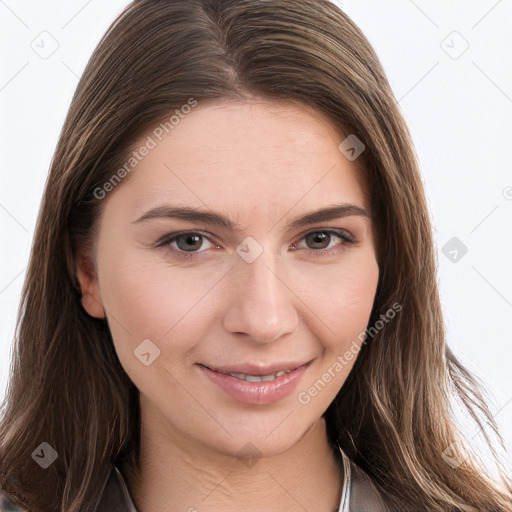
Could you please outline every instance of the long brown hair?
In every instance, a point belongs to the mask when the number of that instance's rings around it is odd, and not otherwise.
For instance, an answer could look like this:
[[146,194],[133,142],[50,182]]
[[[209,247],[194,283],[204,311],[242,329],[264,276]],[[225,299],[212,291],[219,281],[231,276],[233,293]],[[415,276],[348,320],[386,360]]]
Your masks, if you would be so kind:
[[[125,162],[133,140],[191,100],[242,100],[252,97],[300,102],[324,114],[346,135],[354,134],[367,146],[362,156],[374,217],[380,278],[370,321],[372,325],[397,301],[403,306],[400,314],[365,343],[344,386],[326,412],[328,436],[371,476],[395,510],[462,511],[504,511],[512,508],[512,485],[491,479],[475,457],[460,453],[461,435],[452,416],[451,401],[454,396],[465,406],[486,435],[487,424],[498,432],[476,382],[446,346],[436,275],[436,259],[430,220],[412,140],[378,58],[362,32],[338,7],[326,0],[141,0],[132,2],[112,24],[91,57],[75,93],[53,159],[42,202],[18,316],[10,378],[0,424],[0,484],[33,511],[74,512],[94,510],[111,464],[137,464],[140,420],[138,392],[117,359],[107,322],[89,317],[82,308],[76,272],[78,251],[92,242],[103,202],[94,192]],[[34,463],[31,454],[44,441],[57,450],[58,458],[46,470]],[[442,454],[449,445],[462,462],[457,468],[447,463]]]

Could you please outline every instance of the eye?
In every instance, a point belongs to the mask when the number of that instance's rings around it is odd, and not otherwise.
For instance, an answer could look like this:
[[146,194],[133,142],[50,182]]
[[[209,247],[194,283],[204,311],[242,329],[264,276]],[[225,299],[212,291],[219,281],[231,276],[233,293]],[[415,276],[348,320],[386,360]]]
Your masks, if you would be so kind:
[[[204,250],[210,249],[216,247],[220,247],[215,244],[213,244],[209,238],[203,234],[198,232],[181,232],[177,233],[172,233],[167,235],[155,243],[155,247],[167,247],[179,254],[185,256],[192,256],[196,253],[204,252]],[[204,249],[201,251],[198,249]]]
[[[168,248],[174,255],[184,258],[193,258],[210,249],[220,249],[221,247],[211,241],[209,237],[200,232],[192,231],[188,232],[183,232],[171,233],[165,236],[155,243],[154,247]],[[333,230],[319,230],[310,232],[303,236],[298,243],[293,243],[290,250],[304,249],[308,250],[316,255],[331,255],[343,250],[346,244],[354,244],[355,240],[349,235],[342,231],[340,232]],[[305,244],[304,248],[302,240]]]
[[[342,250],[346,244],[354,244],[355,242],[353,238],[344,232],[340,232],[332,230],[321,230],[308,233],[303,237],[299,243],[292,244],[292,250],[307,248],[316,254],[333,254],[338,250]],[[301,244],[302,240],[304,240],[306,247]]]

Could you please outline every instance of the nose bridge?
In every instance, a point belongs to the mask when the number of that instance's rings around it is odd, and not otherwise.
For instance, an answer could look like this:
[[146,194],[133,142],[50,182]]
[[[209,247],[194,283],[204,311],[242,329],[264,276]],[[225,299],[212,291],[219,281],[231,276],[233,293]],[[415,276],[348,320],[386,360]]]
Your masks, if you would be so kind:
[[284,276],[279,276],[280,272],[275,263],[275,257],[270,250],[265,250],[250,264],[241,257],[236,262],[232,277],[235,283],[232,288],[234,292],[231,297],[224,319],[224,326],[230,332],[247,334],[255,341],[261,343],[268,343],[274,341],[283,335],[294,331],[298,324],[298,316],[293,299],[293,294],[284,283]]

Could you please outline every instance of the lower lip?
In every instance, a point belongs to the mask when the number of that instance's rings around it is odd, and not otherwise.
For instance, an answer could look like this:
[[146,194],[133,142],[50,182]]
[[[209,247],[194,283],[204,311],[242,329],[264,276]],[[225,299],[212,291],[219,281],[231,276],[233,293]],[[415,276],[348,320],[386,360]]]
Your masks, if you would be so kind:
[[204,374],[215,384],[237,401],[250,404],[269,404],[280,400],[291,394],[307,369],[308,363],[278,377],[271,381],[251,382],[239,379],[230,375],[217,372],[201,365],[198,366]]

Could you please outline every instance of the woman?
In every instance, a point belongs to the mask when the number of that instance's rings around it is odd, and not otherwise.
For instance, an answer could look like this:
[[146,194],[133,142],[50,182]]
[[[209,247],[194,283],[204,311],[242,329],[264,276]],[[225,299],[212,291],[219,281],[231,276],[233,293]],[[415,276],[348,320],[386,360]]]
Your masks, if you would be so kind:
[[482,428],[497,429],[473,379],[446,346],[435,271],[435,252],[426,201],[410,136],[377,57],[365,37],[343,12],[326,0],[142,0],[131,3],[109,29],[92,56],[77,89],[50,169],[22,299],[12,372],[0,428],[0,476],[5,510],[60,511],[303,510],[506,511],[512,506],[512,487],[487,476],[454,424],[450,399],[459,399]]

